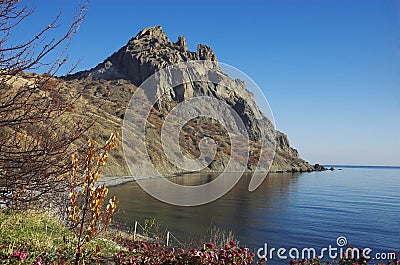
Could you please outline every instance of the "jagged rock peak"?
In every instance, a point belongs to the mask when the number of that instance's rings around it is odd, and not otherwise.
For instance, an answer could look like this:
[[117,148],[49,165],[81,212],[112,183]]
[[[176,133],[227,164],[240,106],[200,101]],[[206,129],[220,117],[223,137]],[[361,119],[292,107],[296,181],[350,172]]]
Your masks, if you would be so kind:
[[154,26],[152,27],[146,28],[142,30],[138,33],[134,39],[140,40],[141,39],[149,39],[147,38],[154,39],[158,39],[167,42],[169,41],[167,36],[166,35],[163,31],[161,26]]
[[195,60],[204,60],[213,61],[212,66],[218,67],[217,59],[211,47],[200,43],[196,52],[192,51],[188,51],[185,36],[179,36],[177,42],[170,42],[167,36],[160,26],[153,26],[142,30],[125,45],[116,52],[94,68],[87,71],[83,71],[66,77],[68,79],[80,78],[102,79],[109,80],[124,79],[129,80],[134,84],[138,86],[147,78],[155,72],[165,67],[181,62]]
[[[186,38],[182,35],[178,36],[178,40],[175,42],[170,42],[169,39],[163,30],[161,26],[153,26],[142,30],[133,38],[128,43],[126,51],[132,54],[137,58],[144,56],[154,55],[154,54],[158,56],[163,55],[167,57],[176,57],[169,63],[174,63],[182,61],[195,60],[206,60],[217,61],[216,56],[210,46],[203,44],[198,44],[197,53],[195,52],[188,51]],[[171,54],[175,54],[175,56],[171,56]]]
[[206,60],[217,61],[217,59],[212,49],[207,45],[202,44],[198,44],[198,49],[197,53],[199,57],[200,60]]

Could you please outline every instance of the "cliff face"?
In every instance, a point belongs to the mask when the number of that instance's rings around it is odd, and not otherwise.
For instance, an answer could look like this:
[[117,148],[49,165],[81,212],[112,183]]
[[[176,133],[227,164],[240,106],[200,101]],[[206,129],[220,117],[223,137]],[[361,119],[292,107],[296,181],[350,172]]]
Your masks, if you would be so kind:
[[[164,153],[160,135],[161,127],[169,111],[179,103],[197,96],[207,96],[222,100],[234,109],[245,125],[250,141],[250,149],[247,169],[252,171],[256,168],[260,153],[260,141],[265,140],[269,146],[276,146],[275,157],[270,170],[275,172],[298,171],[310,171],[314,169],[310,164],[300,158],[297,151],[290,147],[289,141],[286,135],[274,129],[272,124],[261,112],[256,105],[253,94],[246,89],[246,84],[240,80],[233,80],[223,73],[219,67],[215,54],[209,46],[200,44],[198,46],[197,52],[188,51],[185,38],[181,35],[176,42],[170,42],[160,26],[142,30],[124,46],[94,68],[65,77],[70,85],[84,85],[86,89],[86,96],[92,99],[100,97],[104,101],[118,102],[118,110],[113,111],[112,106],[108,114],[116,114],[118,123],[122,124],[123,110],[126,106],[135,89],[124,89],[128,82],[130,86],[138,87],[141,83],[158,70],[177,63],[196,60],[205,60],[211,70],[201,74],[206,75],[214,75],[215,79],[228,79],[229,85],[224,86],[202,82],[194,82],[181,85],[169,91],[162,91],[162,87],[148,93],[148,99],[155,95],[164,95],[161,100],[157,103],[148,119],[149,126],[146,137],[148,153],[160,172],[167,174],[183,173],[180,169],[170,163]],[[225,130],[217,120],[202,117],[190,121],[183,127],[179,143],[186,157],[196,158],[200,155],[199,144],[202,138],[207,137],[213,138],[217,145],[217,152],[215,157],[211,159],[206,171],[222,171],[226,166],[231,154],[231,143]],[[136,157],[137,163],[141,163],[145,154],[142,150],[137,150]],[[142,174],[146,174],[144,163]],[[118,168],[108,172],[119,172]],[[124,165],[124,174],[128,174],[126,169]],[[104,92],[98,87],[103,87]]]
[[270,169],[271,172],[299,172],[312,171],[316,169],[311,165],[307,162],[300,158],[297,150],[291,147],[287,135],[279,131],[276,131],[276,137],[277,141],[275,157]]

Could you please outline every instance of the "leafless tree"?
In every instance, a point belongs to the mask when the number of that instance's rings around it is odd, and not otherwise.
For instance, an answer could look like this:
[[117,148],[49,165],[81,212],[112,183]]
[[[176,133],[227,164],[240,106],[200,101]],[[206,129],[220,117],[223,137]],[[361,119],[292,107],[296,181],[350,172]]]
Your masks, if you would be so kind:
[[[56,15],[54,20],[46,27],[40,30],[28,40],[18,44],[13,40],[13,32],[33,14],[34,9],[18,0],[0,0],[1,9],[0,14],[0,202],[10,202],[12,207],[19,207],[36,204],[65,189],[66,174],[70,169],[71,145],[87,130],[90,125],[89,119],[74,112],[74,105],[79,99],[79,93],[70,91],[55,76],[61,67],[65,65],[67,61],[66,50],[70,44],[71,38],[78,30],[85,17],[87,3],[77,6],[75,14],[66,31],[58,38],[52,38],[50,34],[61,30],[59,24],[61,13]],[[41,75],[29,73],[43,67],[47,69],[46,73]],[[47,56],[59,54],[51,63],[45,62]]]

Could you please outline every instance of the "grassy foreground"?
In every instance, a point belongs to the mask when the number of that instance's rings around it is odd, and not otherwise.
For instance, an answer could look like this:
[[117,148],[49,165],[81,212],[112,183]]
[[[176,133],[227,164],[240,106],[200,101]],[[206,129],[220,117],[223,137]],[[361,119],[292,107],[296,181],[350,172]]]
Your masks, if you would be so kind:
[[[56,218],[48,213],[31,211],[0,210],[0,264],[33,264],[37,265],[48,264],[74,264],[77,239],[75,234]],[[236,246],[235,242],[231,241],[231,245],[220,253],[215,248],[212,243],[205,244],[203,249],[187,251],[183,249],[177,249],[156,244],[148,244],[144,242],[125,241],[122,247],[118,244],[107,238],[94,237],[88,244],[79,264],[120,264],[246,264],[253,261],[254,254],[249,253],[248,249]],[[227,263],[218,263],[223,257],[227,259]],[[118,237],[113,233],[113,239]],[[233,261],[241,261],[238,263]]]
[[[32,264],[37,265],[52,264],[56,265],[67,264],[74,264],[77,236],[54,216],[44,212],[28,211],[0,210],[0,264]],[[89,242],[79,264],[177,264],[222,264],[265,264],[264,260],[256,260],[253,253],[247,248],[238,246],[236,242],[232,241],[219,248],[212,243],[205,243],[201,249],[191,249],[168,247],[155,243],[135,241],[128,237],[120,238],[117,231],[106,235],[102,239],[99,235]],[[299,265],[316,265],[327,264],[350,265],[361,265],[369,262],[365,260],[358,260],[348,257],[334,263],[322,262],[318,259],[304,260],[292,260],[282,264]],[[400,265],[400,261],[397,258],[388,262],[384,265]]]
[[[56,217],[49,215],[51,214],[32,211],[22,211],[0,210],[0,264],[67,264],[71,263],[75,256],[76,238],[73,233],[65,225],[58,221]],[[118,252],[120,249],[118,245],[110,240],[99,238],[95,238],[88,246],[84,254],[85,260],[90,260],[96,263],[95,260],[101,256]]]
[[[50,264],[74,264],[77,241],[76,235],[54,216],[43,212],[27,211],[0,210],[0,264],[33,264],[37,265]],[[110,233],[103,238],[95,237],[87,245],[79,264],[252,264],[255,256],[246,248],[237,246],[236,242],[232,241],[223,249],[219,250],[211,243],[205,243],[202,249],[193,249],[189,250],[164,246],[157,243],[140,242],[134,241],[127,236],[121,239],[117,233]],[[107,239],[112,237],[114,241]]]

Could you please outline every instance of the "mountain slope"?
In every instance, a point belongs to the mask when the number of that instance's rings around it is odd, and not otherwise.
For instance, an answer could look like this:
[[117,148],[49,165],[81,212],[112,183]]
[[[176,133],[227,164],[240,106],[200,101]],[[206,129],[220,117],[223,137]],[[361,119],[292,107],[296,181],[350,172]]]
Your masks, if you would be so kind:
[[[148,125],[146,131],[146,146],[152,162],[162,174],[172,174],[185,173],[180,169],[169,162],[163,151],[160,134],[163,122],[170,111],[179,103],[197,96],[207,96],[216,98],[225,102],[235,110],[244,122],[250,141],[250,150],[247,165],[247,170],[255,170],[260,154],[260,147],[262,139],[266,138],[267,144],[272,146],[276,145],[275,157],[270,169],[275,172],[298,171],[311,171],[315,168],[299,157],[297,150],[292,148],[286,135],[274,129],[271,122],[265,117],[257,119],[261,112],[257,107],[252,109],[250,105],[256,105],[252,94],[247,90],[244,82],[227,77],[219,68],[216,56],[210,47],[199,43],[197,52],[188,51],[185,38],[181,35],[176,42],[170,42],[160,26],[143,29],[124,46],[101,63],[92,69],[64,77],[66,86],[72,89],[83,89],[84,100],[89,104],[99,107],[94,116],[97,120],[92,133],[105,137],[104,132],[108,132],[114,129],[121,129],[126,108],[132,95],[144,80],[159,70],[171,65],[182,62],[198,60],[204,60],[209,63],[213,75],[218,75],[222,78],[228,78],[232,85],[232,89],[213,84],[195,82],[179,86],[170,91],[152,91],[147,95],[150,102],[152,95],[164,95],[154,106],[148,118]],[[180,135],[180,145],[184,155],[190,158],[196,158],[200,155],[199,144],[202,138],[209,137],[216,141],[217,145],[216,155],[204,171],[223,171],[231,154],[231,144],[226,130],[217,120],[202,117],[190,121],[182,127]],[[105,175],[129,175],[122,153],[121,147],[111,159],[111,164],[106,170]],[[135,150],[136,163],[141,164],[146,154],[145,150]],[[146,174],[146,165],[142,164],[142,174]]]

